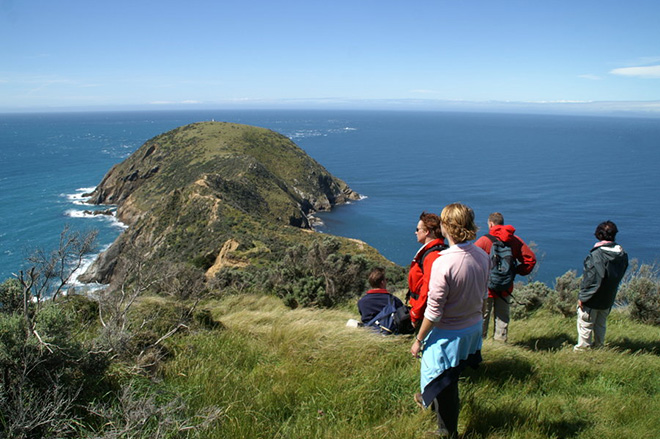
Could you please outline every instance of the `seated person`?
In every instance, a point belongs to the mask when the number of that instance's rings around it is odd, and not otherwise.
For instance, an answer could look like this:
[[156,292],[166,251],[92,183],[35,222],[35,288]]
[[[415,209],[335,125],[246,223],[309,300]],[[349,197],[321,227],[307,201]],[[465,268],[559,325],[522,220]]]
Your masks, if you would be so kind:
[[360,298],[357,305],[361,316],[361,320],[363,324],[370,322],[388,303],[391,296],[394,300],[395,309],[403,306],[402,300],[388,292],[386,288],[386,283],[385,270],[380,267],[375,267],[370,273],[368,279],[372,289],[368,290],[364,296]]

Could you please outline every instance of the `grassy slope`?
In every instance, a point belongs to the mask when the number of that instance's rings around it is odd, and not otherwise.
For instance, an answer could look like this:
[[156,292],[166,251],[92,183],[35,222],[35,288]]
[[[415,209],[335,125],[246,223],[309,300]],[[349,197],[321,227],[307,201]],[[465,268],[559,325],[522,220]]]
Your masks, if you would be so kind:
[[[242,125],[216,122],[205,122],[183,126],[149,140],[137,151],[119,166],[123,171],[114,171],[118,174],[129,174],[138,168],[141,175],[147,174],[148,170],[158,166],[160,170],[134,191],[133,199],[141,209],[147,210],[159,203],[159,197],[188,186],[205,174],[217,175],[228,181],[245,186],[262,197],[276,214],[285,215],[292,204],[291,195],[283,192],[287,185],[294,186],[304,193],[315,193],[319,191],[317,184],[320,175],[329,180],[333,178],[321,165],[314,161],[301,149],[285,136],[260,128]],[[343,189],[347,184],[335,178],[336,185]],[[155,153],[148,153],[155,146]]]
[[[172,341],[176,355],[166,368],[166,383],[188,394],[194,408],[215,405],[225,408],[221,423],[202,437],[219,438],[416,438],[434,427],[432,413],[420,411],[411,399],[418,387],[419,363],[409,358],[410,337],[380,337],[365,330],[345,328],[346,319],[357,316],[347,310],[287,310],[277,299],[261,296],[234,296],[206,305],[226,326],[225,330],[195,334]],[[462,406],[460,431],[473,438],[655,438],[660,430],[660,342],[660,328],[636,324],[617,314],[610,317],[607,349],[578,354],[571,352],[575,336],[575,320],[542,313],[531,319],[513,322],[508,346],[486,340],[483,351],[484,362],[478,370],[467,372],[461,384]]]

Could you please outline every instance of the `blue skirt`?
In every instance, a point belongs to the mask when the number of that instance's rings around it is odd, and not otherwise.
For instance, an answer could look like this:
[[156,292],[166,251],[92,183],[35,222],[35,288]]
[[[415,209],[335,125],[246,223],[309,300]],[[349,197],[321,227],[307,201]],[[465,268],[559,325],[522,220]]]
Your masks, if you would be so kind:
[[424,404],[428,407],[441,391],[454,381],[458,381],[461,372],[468,366],[476,368],[482,360],[481,354],[482,340],[482,320],[478,323],[464,329],[452,330],[435,328],[427,335],[421,361],[421,371],[420,382]]

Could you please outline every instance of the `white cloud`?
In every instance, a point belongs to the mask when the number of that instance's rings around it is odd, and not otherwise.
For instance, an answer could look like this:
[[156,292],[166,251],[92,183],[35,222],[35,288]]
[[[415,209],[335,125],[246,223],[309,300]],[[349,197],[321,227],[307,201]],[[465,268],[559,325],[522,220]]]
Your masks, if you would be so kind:
[[656,66],[636,67],[632,67],[620,68],[614,69],[610,71],[611,74],[624,76],[646,78],[660,78],[660,65],[654,65]]
[[579,78],[591,80],[602,80],[603,78],[599,76],[591,74],[584,74],[578,76]]

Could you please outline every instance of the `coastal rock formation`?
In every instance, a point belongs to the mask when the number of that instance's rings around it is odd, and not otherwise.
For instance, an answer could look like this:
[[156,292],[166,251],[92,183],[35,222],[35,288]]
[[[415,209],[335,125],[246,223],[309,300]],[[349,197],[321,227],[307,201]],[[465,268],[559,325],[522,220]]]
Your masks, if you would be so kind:
[[237,258],[243,261],[263,258],[284,241],[294,241],[303,235],[292,235],[294,229],[311,229],[310,220],[315,212],[329,210],[335,205],[360,198],[343,181],[333,176],[285,136],[263,128],[222,122],[203,122],[180,127],[149,140],[127,159],[110,170],[90,196],[89,203],[99,205],[117,205],[116,217],[129,227],[80,279],[86,282],[110,283],[117,273],[117,261],[131,252],[146,261],[168,261],[192,263],[212,270],[207,277],[235,258],[230,253],[250,253],[249,257]]

